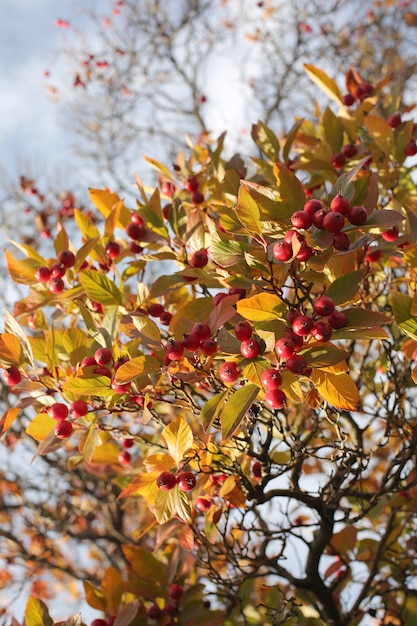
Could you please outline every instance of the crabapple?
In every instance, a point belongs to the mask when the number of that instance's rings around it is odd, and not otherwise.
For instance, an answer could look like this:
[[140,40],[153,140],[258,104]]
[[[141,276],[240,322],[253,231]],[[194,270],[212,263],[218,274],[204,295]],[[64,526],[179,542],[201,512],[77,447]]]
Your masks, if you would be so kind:
[[364,206],[357,205],[350,208],[348,212],[347,217],[348,221],[353,225],[363,225],[366,221],[368,217],[367,211]]
[[211,332],[209,325],[205,323],[197,323],[195,324],[194,324],[191,330],[191,334],[192,334],[198,338],[200,342],[205,341],[203,340],[209,339]]
[[296,335],[303,336],[307,336],[310,332],[313,325],[313,321],[310,317],[303,315],[298,315],[295,319],[292,324],[292,330]]
[[338,232],[333,234],[332,245],[333,246],[335,250],[342,251],[346,251],[349,249],[350,245],[350,239],[346,232]]
[[164,311],[165,310],[163,305],[159,303],[155,302],[151,302],[147,308],[147,310],[150,316],[159,318]]
[[66,404],[57,402],[49,406],[47,410],[49,415],[54,419],[58,421],[64,420],[68,417],[69,413],[69,408]]
[[89,412],[88,403],[83,400],[77,400],[70,403],[69,407],[69,411],[75,419],[80,418],[87,414]]
[[174,361],[181,360],[184,352],[184,348],[181,342],[175,340],[171,338],[168,341],[166,347],[166,354],[170,360]]
[[275,390],[270,390],[266,392],[265,397],[265,402],[269,408],[277,410],[277,409],[281,409],[285,406],[286,402],[286,396],[284,392],[280,389],[273,389]]
[[322,321],[317,321],[314,325],[312,329],[312,334],[315,339],[320,342],[324,342],[329,341],[332,335],[332,329],[331,325],[326,322]]
[[239,377],[240,373],[237,367],[237,362],[226,362],[221,365],[219,369],[219,378],[226,384],[230,383],[234,383]]
[[252,359],[256,358],[260,352],[260,346],[257,340],[253,338],[250,338],[242,341],[240,348],[241,353],[245,358]]
[[343,195],[339,194],[333,198],[333,199],[330,204],[330,208],[329,206],[331,212],[338,212],[342,214],[343,215],[347,215],[350,206],[348,201]]
[[324,230],[332,233],[336,233],[341,231],[344,225],[344,216],[341,212],[332,211],[325,215],[323,221],[323,226]]
[[21,374],[19,369],[15,366],[12,366],[8,368],[3,372],[3,379],[5,383],[9,386],[14,386],[18,384],[21,380]]
[[47,284],[48,290],[52,293],[56,294],[60,293],[64,290],[65,286],[63,281],[62,278],[58,277],[52,277],[48,280]]
[[285,262],[291,259],[293,254],[292,245],[283,240],[275,243],[273,250],[273,254],[274,258],[278,261]]
[[291,355],[286,361],[285,366],[286,364],[286,369],[292,373],[297,374],[302,374],[306,371],[308,366],[307,361],[303,356],[299,355]]
[[57,259],[57,261],[65,266],[65,268],[70,268],[74,266],[75,264],[76,258],[73,252],[69,250],[63,250],[58,254]]
[[296,211],[291,218],[291,222],[294,227],[300,229],[309,229],[312,224],[312,215],[305,211]]
[[156,481],[158,488],[162,491],[168,491],[174,488],[177,483],[177,477],[172,472],[168,471],[163,471],[158,477]]
[[313,303],[313,308],[316,314],[323,317],[330,315],[334,310],[335,306],[332,298],[326,295],[322,295],[317,298]]
[[273,368],[268,368],[262,373],[261,378],[261,382],[266,391],[277,389],[279,388],[282,382],[282,378],[281,374],[277,369]]
[[115,259],[120,253],[120,246],[118,242],[114,241],[109,241],[106,246],[106,252],[109,258],[111,259]]
[[382,232],[381,235],[384,240],[388,242],[392,242],[394,241],[398,238],[399,232],[398,227],[394,225],[393,227],[387,230]]
[[210,356],[214,355],[217,351],[218,346],[217,342],[214,338],[208,337],[210,338],[205,339],[201,342],[200,349],[202,354],[209,357]]
[[44,266],[38,266],[34,272],[34,276],[36,280],[42,283],[48,282],[51,277],[51,271],[48,267]]
[[191,472],[183,472],[177,475],[177,482],[179,489],[186,492],[191,491],[195,487],[196,483],[196,479],[195,475]]
[[106,365],[111,362],[113,357],[112,354],[111,350],[105,347],[104,347],[97,349],[94,354],[94,358],[96,363],[99,365]]
[[66,420],[62,420],[58,422],[57,423],[54,428],[54,433],[56,437],[60,439],[64,439],[69,438],[72,433],[73,429],[71,422],[70,422]]
[[202,249],[201,250],[195,251],[192,255],[190,261],[190,265],[195,268],[202,268],[206,266],[208,262],[208,255],[206,250]]
[[250,339],[252,335],[252,326],[247,320],[241,320],[235,325],[234,329],[235,335],[238,340],[242,341]]
[[283,337],[276,342],[275,347],[275,351],[278,356],[282,358],[289,358],[293,354],[295,350],[295,346],[294,342],[291,338],[287,337]]
[[390,127],[395,129],[396,128],[400,125],[402,121],[400,113],[393,113],[395,114],[391,114],[388,118],[387,121]]
[[341,311],[334,311],[328,316],[328,321],[332,328],[336,330],[342,328],[346,326],[348,322],[346,315]]
[[118,460],[119,464],[123,465],[127,465],[130,464],[131,460],[131,454],[126,450],[121,450],[118,455]]
[[336,153],[332,155],[331,160],[331,165],[336,169],[342,169],[346,163],[346,159],[343,153]]
[[303,211],[307,213],[312,216],[318,211],[323,208],[323,205],[321,201],[317,199],[312,199],[310,200],[309,200],[304,204]]

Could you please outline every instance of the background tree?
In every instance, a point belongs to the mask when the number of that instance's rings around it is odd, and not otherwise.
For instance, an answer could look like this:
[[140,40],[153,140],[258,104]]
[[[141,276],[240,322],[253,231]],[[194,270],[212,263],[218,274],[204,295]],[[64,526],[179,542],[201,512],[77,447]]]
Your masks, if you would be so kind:
[[[34,580],[25,616],[27,626],[53,622],[39,597],[56,592],[69,580],[83,580],[86,602],[103,614],[95,624],[286,624],[348,625],[374,623],[411,624],[415,614],[415,367],[409,368],[417,345],[417,320],[414,309],[416,241],[414,167],[410,158],[417,153],[414,123],[385,79],[373,85],[351,70],[345,80],[352,102],[348,104],[337,84],[320,69],[307,64],[306,73],[330,95],[337,108],[325,107],[315,121],[299,120],[281,143],[271,129],[259,121],[253,132],[259,154],[253,161],[257,173],[249,176],[242,158],[222,156],[222,142],[200,141],[178,155],[172,168],[150,160],[159,173],[159,185],[147,191],[138,181],[134,207],[109,190],[90,189],[90,199],[101,218],[96,224],[86,212],[73,209],[79,235],[60,229],[54,240],[54,257],[45,259],[33,246],[17,245],[26,258],[7,252],[9,275],[29,291],[6,317],[0,353],[5,380],[16,400],[1,420],[5,440],[11,448],[19,436],[36,441],[35,467],[46,476],[40,488],[28,492],[30,477],[4,475],[2,535],[5,589]],[[153,280],[148,266],[171,260],[172,271]],[[81,624],[80,614],[66,623]]]

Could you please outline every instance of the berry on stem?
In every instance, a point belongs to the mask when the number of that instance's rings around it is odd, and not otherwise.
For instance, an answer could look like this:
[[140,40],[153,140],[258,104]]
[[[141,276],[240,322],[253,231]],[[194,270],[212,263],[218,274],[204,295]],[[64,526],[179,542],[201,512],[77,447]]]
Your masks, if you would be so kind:
[[250,339],[252,335],[252,327],[250,323],[246,320],[242,320],[238,322],[237,323],[234,328],[235,335],[238,340],[242,341]]
[[224,383],[228,384],[233,383],[239,378],[240,374],[236,362],[226,362],[221,365],[219,369],[219,377]]
[[252,359],[256,358],[260,352],[260,346],[258,342],[255,338],[250,338],[242,341],[240,348],[241,353],[245,358]]
[[72,433],[73,429],[71,422],[70,422],[66,420],[62,420],[58,422],[57,423],[54,428],[54,433],[56,437],[60,439],[64,439],[69,438]]
[[5,383],[9,386],[14,386],[18,384],[21,380],[21,374],[19,369],[15,366],[12,366],[8,368],[3,372],[3,379]]
[[269,408],[276,410],[281,409],[285,406],[286,402],[286,396],[284,392],[280,389],[273,389],[275,390],[270,390],[266,392],[265,397],[265,402]]
[[295,351],[295,346],[294,342],[291,338],[287,337],[283,337],[276,342],[275,347],[275,351],[278,356],[285,359],[289,358]]
[[185,492],[191,491],[195,487],[196,483],[196,479],[195,475],[191,472],[183,472],[177,475],[177,482],[179,489]]
[[177,482],[177,478],[174,473],[167,471],[163,471],[158,477],[156,482],[158,487],[162,491],[168,491],[172,489],[176,486]]
[[313,308],[316,314],[323,317],[330,315],[334,311],[335,307],[333,299],[326,295],[322,295],[317,298],[313,303]]
[[94,358],[96,363],[99,365],[106,365],[111,362],[113,357],[110,349],[103,347],[98,349],[97,349],[94,354]]

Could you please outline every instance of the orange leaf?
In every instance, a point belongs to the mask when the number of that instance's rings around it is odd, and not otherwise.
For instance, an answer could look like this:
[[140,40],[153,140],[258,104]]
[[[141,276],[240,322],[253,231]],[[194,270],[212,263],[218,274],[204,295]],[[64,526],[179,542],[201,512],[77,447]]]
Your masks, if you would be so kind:
[[359,393],[357,387],[348,374],[344,373],[338,374],[334,374],[320,370],[316,370],[312,372],[311,377],[315,385],[318,392],[322,397],[326,401],[336,408],[355,411],[358,410],[361,403]]

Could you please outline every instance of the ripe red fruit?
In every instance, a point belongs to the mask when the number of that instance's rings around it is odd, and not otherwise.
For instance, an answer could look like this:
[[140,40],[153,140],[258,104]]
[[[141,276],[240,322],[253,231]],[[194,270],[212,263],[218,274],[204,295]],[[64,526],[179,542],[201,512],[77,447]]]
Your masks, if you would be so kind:
[[130,438],[126,438],[121,440],[121,444],[122,448],[127,449],[129,449],[133,447],[135,443],[134,439]]
[[321,321],[317,321],[314,325],[312,330],[312,334],[316,341],[323,342],[329,341],[332,335],[332,328],[327,322]]
[[172,204],[168,203],[163,206],[162,211],[164,217],[167,221],[169,218],[169,214],[172,207]]
[[138,241],[142,238],[145,232],[145,226],[142,224],[138,224],[132,221],[126,226],[126,227],[125,231],[128,237],[133,240]]
[[348,322],[346,315],[341,311],[335,311],[328,317],[328,321],[332,328],[336,330],[342,328],[346,326]]
[[292,324],[292,330],[296,335],[303,336],[307,336],[310,332],[313,325],[313,321],[310,317],[303,315],[298,315],[295,319]]
[[407,157],[408,156],[414,156],[417,152],[417,145],[415,139],[411,138],[410,140],[405,147],[404,151]]
[[245,320],[241,320],[235,325],[234,330],[236,338],[241,341],[247,340],[251,338],[252,334],[252,328],[251,324],[247,321]]
[[206,266],[208,262],[208,255],[206,250],[202,249],[197,251],[192,254],[190,261],[190,265],[195,268],[202,268]]
[[205,323],[195,323],[192,328],[191,333],[198,338],[201,342],[205,340],[210,338],[211,331],[209,325]]
[[208,498],[200,497],[196,499],[195,506],[197,510],[204,512],[210,509],[212,504],[211,500],[208,499]]
[[21,374],[19,369],[15,366],[11,366],[3,372],[3,379],[5,383],[9,386],[14,386],[18,384],[21,380]]
[[323,208],[314,213],[313,218],[313,223],[315,227],[321,230],[325,229],[324,228],[323,224],[325,216],[326,217],[329,213],[326,209]]
[[177,483],[177,478],[172,472],[168,471],[163,471],[158,477],[156,482],[158,487],[161,491],[168,491],[174,488]]
[[171,197],[174,192],[175,192],[176,188],[174,184],[171,182],[165,181],[160,184],[160,185],[162,193],[166,195]]
[[291,218],[291,222],[294,227],[300,229],[308,229],[312,224],[312,215],[305,211],[296,211]]
[[173,600],[178,600],[182,597],[183,593],[183,587],[178,584],[174,583],[169,586],[168,591],[168,597]]
[[387,121],[389,125],[391,128],[395,128],[399,126],[400,125],[402,121],[401,116],[399,113],[395,113],[389,116]]
[[392,242],[396,240],[398,238],[399,232],[398,228],[397,226],[393,226],[393,227],[381,233],[383,239],[388,242]]
[[183,336],[182,342],[181,342],[183,347],[191,352],[196,352],[199,348],[201,343],[199,339],[196,335],[194,335],[191,333],[185,333]]
[[333,199],[330,204],[330,211],[334,212],[338,212],[342,214],[343,215],[347,215],[350,206],[348,201],[345,197],[340,194],[337,194]]
[[48,267],[44,266],[40,266],[34,271],[34,276],[36,280],[42,283],[48,282],[51,277],[51,271]]
[[194,176],[189,176],[185,182],[184,187],[187,191],[192,192],[197,191],[199,187],[199,183],[196,177]]
[[52,277],[47,281],[47,286],[50,292],[56,294],[60,293],[64,290],[65,286],[63,281],[62,278],[58,277]]
[[340,232],[344,225],[344,215],[338,212],[330,212],[324,217],[323,222],[323,228],[327,231],[333,233]]
[[143,247],[138,245],[136,242],[132,241],[129,244],[129,250],[135,254],[138,254],[142,252],[143,251]]
[[193,193],[192,191],[190,198],[192,203],[197,205],[202,204],[205,200],[204,194],[202,192],[198,191],[194,191]]
[[209,357],[213,355],[217,352],[218,344],[217,346],[217,341],[213,338],[208,337],[210,338],[205,339],[201,342],[200,349],[202,354]]
[[106,252],[110,259],[115,259],[120,253],[120,246],[118,242],[114,241],[109,241],[106,246]]
[[317,298],[313,303],[313,308],[316,314],[323,317],[330,315],[334,310],[335,306],[333,301],[331,297],[323,295]]
[[57,262],[51,266],[50,271],[51,273],[51,277],[56,278],[62,278],[65,274],[67,269],[63,263]]
[[97,376],[105,376],[109,378],[110,380],[112,377],[112,373],[110,369],[108,367],[104,366],[97,366],[93,371],[93,373]]
[[86,357],[81,361],[80,366],[82,368],[84,368],[92,366],[96,366],[97,363],[96,362],[95,358],[91,356],[87,357]]
[[270,390],[266,392],[265,397],[265,402],[268,407],[275,410],[281,409],[285,406],[286,402],[286,396],[284,392],[280,389],[273,389],[275,390]]
[[305,242],[305,238],[303,234],[302,234],[296,230],[292,229],[290,229],[285,235],[283,240],[287,243],[292,245],[293,239],[295,237],[297,241],[301,243]]
[[252,466],[252,475],[256,478],[261,478],[262,474],[262,465],[259,461],[255,461]]
[[168,311],[164,311],[160,316],[160,318],[159,319],[161,324],[165,326],[169,326],[170,322],[172,318],[172,314]]
[[286,361],[286,369],[292,373],[297,374],[303,374],[307,369],[308,365],[307,361],[303,356],[299,355],[291,355]]
[[219,377],[224,383],[228,384],[233,383],[239,378],[240,374],[236,362],[226,362],[221,365],[219,369]]
[[172,338],[168,340],[166,347],[166,354],[170,360],[175,361],[179,360],[183,357],[184,349],[182,343]]
[[295,256],[295,259],[299,261],[306,262],[311,256],[313,252],[312,248],[309,246],[304,242],[303,242]]
[[159,303],[151,303],[147,308],[149,314],[150,316],[159,318],[164,311],[165,310],[163,305]]
[[147,616],[152,620],[158,620],[160,619],[162,615],[162,611],[161,610],[157,605],[153,604],[148,608],[147,612]]
[[60,439],[64,439],[69,438],[72,433],[73,429],[71,422],[64,420],[62,420],[57,423],[54,427],[54,433],[56,437]]
[[130,382],[122,384],[117,382],[113,379],[111,383],[111,387],[115,393],[119,394],[123,394],[128,393],[131,389],[131,384]]
[[96,363],[99,365],[105,365],[111,362],[113,357],[110,349],[103,347],[98,349],[97,349],[94,354],[94,358]]
[[365,260],[369,262],[377,262],[382,256],[382,251],[380,250],[376,250],[372,251],[372,249],[370,252],[369,250],[365,256]]
[[253,338],[250,338],[242,341],[240,348],[241,353],[245,358],[252,359],[256,358],[260,352],[260,346],[257,340]]
[[90,626],[107,626],[105,620],[98,618],[100,619],[95,619],[91,622]]
[[216,306],[229,294],[223,293],[225,292],[220,292],[215,295],[213,299],[213,305]]
[[130,464],[131,460],[131,454],[126,450],[121,450],[118,455],[118,460],[119,464],[123,465],[127,465]]
[[337,232],[339,233],[334,233],[333,237],[332,244],[335,250],[342,251],[347,251],[349,248],[351,243],[348,235],[344,232]]
[[82,400],[77,400],[70,403],[69,407],[69,411],[74,418],[77,419],[82,417],[88,413],[89,409],[87,402],[86,402]]
[[261,378],[261,382],[265,390],[269,391],[270,390],[278,389],[282,382],[282,378],[281,374],[278,370],[273,368],[269,368],[262,373]]
[[58,421],[64,420],[68,417],[69,413],[69,409],[67,405],[63,403],[55,403],[49,406],[47,410],[49,415],[54,419]]
[[177,482],[179,489],[186,492],[191,491],[195,487],[196,483],[196,476],[191,472],[183,472],[177,475]]
[[346,157],[341,153],[336,153],[332,155],[331,160],[331,165],[336,169],[342,169],[344,166],[346,162]]
[[318,211],[322,209],[323,205],[321,201],[316,199],[312,199],[310,200],[309,200],[304,204],[303,211],[307,213],[312,216]]
[[357,155],[358,151],[358,149],[356,145],[352,143],[350,143],[343,146],[342,150],[342,154],[348,159],[352,158]]
[[347,93],[342,96],[342,102],[345,106],[349,107],[353,105],[354,104],[356,99],[355,98],[351,93]]
[[361,206],[354,206],[349,209],[347,216],[349,222],[353,225],[361,225],[365,223],[367,219],[368,215],[365,207]]
[[290,328],[286,334],[286,338],[290,339],[293,341],[294,345],[294,350],[295,352],[302,347],[303,347],[304,343],[304,338],[301,336],[295,334],[292,330]]
[[292,325],[293,321],[299,316],[301,315],[300,311],[299,311],[295,309],[291,309],[286,315],[286,320],[287,318],[288,323]]
[[287,337],[283,337],[276,342],[275,347],[275,351],[278,356],[285,359],[289,358],[293,354],[295,350],[295,346],[294,342],[291,338]]
[[292,245],[283,240],[276,242],[273,248],[273,256],[277,261],[286,262],[292,258],[293,253],[292,249]]
[[57,259],[57,261],[65,266],[65,268],[70,268],[74,266],[76,259],[76,258],[73,252],[69,250],[63,250],[58,254]]

